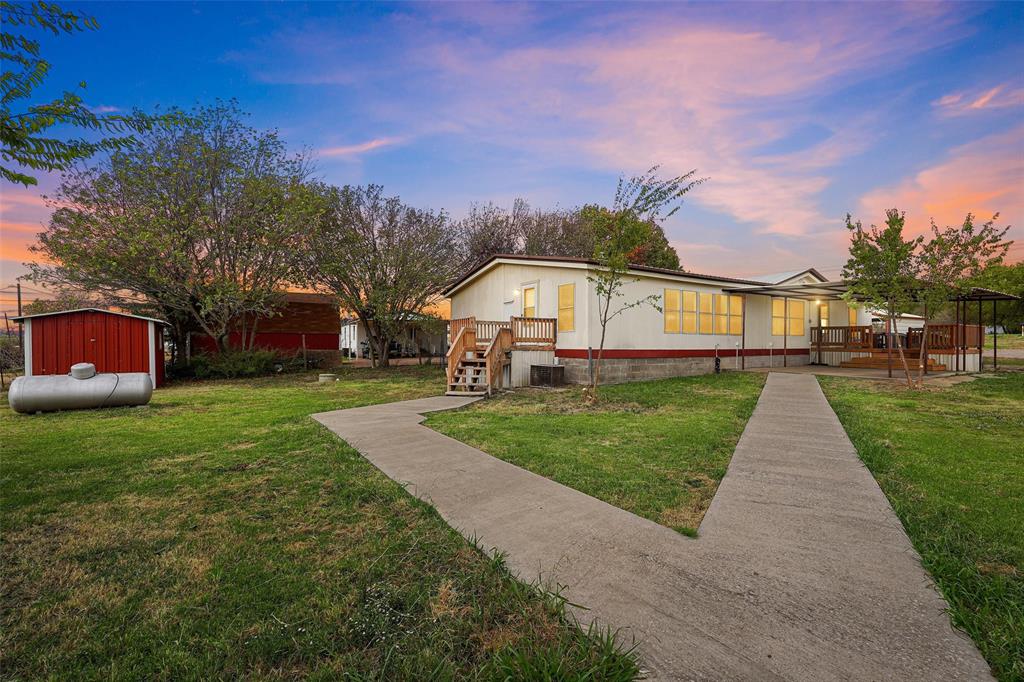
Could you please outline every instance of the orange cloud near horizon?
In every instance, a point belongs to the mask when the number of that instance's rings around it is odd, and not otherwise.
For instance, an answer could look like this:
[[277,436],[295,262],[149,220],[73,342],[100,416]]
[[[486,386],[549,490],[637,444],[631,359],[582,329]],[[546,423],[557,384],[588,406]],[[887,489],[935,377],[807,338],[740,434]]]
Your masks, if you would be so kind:
[[897,208],[906,211],[910,234],[924,234],[929,230],[931,219],[940,227],[961,224],[969,212],[981,221],[986,221],[999,214],[998,224],[1011,226],[1007,238],[1015,241],[1010,251],[1009,262],[1024,261],[1024,233],[1021,226],[1024,221],[1024,153],[1024,124],[1004,133],[992,135],[954,149],[945,161],[922,171],[894,186],[873,191],[863,197],[860,202],[861,220],[866,223],[881,223],[888,208]]

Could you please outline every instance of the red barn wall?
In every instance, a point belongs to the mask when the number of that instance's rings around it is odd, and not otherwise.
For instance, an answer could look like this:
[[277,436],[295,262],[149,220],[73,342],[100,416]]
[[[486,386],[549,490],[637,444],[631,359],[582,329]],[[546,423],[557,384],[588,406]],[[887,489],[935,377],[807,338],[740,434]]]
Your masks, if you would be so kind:
[[[254,348],[288,351],[302,350],[304,337],[307,350],[338,351],[341,326],[339,305],[315,294],[288,294],[285,302],[273,316],[258,318]],[[208,352],[216,352],[216,344],[208,335],[196,332],[192,337],[193,350]],[[229,347],[237,348],[242,345],[240,324],[228,336]],[[246,331],[247,337],[251,332],[252,321],[248,320]]]
[[[74,363],[84,362],[94,363],[98,372],[150,372],[149,331],[150,322],[147,320],[94,311],[80,311],[32,318],[31,331],[32,373],[36,375],[52,375],[67,374]],[[163,383],[163,364],[162,331],[159,327],[155,330],[156,386]]]

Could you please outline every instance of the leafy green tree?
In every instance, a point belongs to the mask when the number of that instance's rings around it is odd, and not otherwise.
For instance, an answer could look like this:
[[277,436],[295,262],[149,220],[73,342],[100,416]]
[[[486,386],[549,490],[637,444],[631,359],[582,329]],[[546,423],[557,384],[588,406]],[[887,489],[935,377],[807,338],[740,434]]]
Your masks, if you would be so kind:
[[[458,222],[465,248],[467,268],[495,254],[511,254],[581,258],[592,258],[596,247],[598,227],[607,221],[609,209],[594,204],[575,209],[535,210],[523,199],[516,199],[510,211],[491,204],[473,204],[466,218]],[[628,254],[629,261],[634,264],[671,269],[680,269],[679,257],[668,241],[661,226],[656,222],[648,221],[648,227],[630,232],[637,238],[645,240],[632,245]]]
[[[678,254],[668,241],[663,229],[655,218],[626,214],[618,219],[623,222],[617,238],[622,240],[621,245],[626,260],[629,264],[677,270],[682,268]],[[591,233],[596,246],[608,236],[605,232],[614,221],[611,209],[595,205],[586,205],[579,211],[583,228]],[[702,181],[694,181],[694,186]]]
[[[319,194],[307,182],[310,170],[306,157],[290,154],[276,132],[252,129],[234,103],[197,108],[176,127],[151,129],[131,148],[116,153],[89,167],[79,167],[65,174],[57,192],[57,209],[33,250],[43,262],[30,264],[34,281],[55,286],[69,286],[88,291],[123,308],[150,307],[174,325],[175,347],[182,348],[188,331],[197,328],[214,339],[221,350],[226,350],[229,331],[246,319],[273,314],[280,302],[280,290],[296,277],[295,266],[308,227],[323,209]],[[256,330],[251,326],[248,346],[252,345]]]
[[[0,78],[0,164],[0,175],[9,182],[26,186],[37,185],[37,178],[24,170],[49,172],[67,170],[76,162],[102,151],[111,152],[125,149],[135,142],[132,134],[150,130],[153,126],[173,122],[174,116],[151,117],[137,112],[127,116],[97,114],[88,108],[79,94],[67,90],[58,98],[45,103],[27,104],[17,111],[14,106],[20,101],[31,99],[34,90],[43,84],[51,65],[41,56],[39,41],[27,34],[34,32],[48,32],[57,36],[99,29],[96,18],[63,9],[54,3],[38,0],[32,3],[0,2],[0,19],[4,28],[0,33],[0,57],[5,65]],[[46,131],[57,125],[69,125],[97,134],[93,139],[80,138],[60,139],[47,135]],[[78,87],[84,91],[87,84],[80,82]]]
[[[918,262],[916,253],[923,241],[922,237],[904,239],[905,214],[896,209],[886,211],[886,225],[881,228],[873,226],[865,230],[860,221],[853,223],[850,214],[846,219],[846,227],[851,233],[850,256],[842,271],[843,279],[851,283],[844,297],[847,301],[866,305],[883,313],[887,319],[890,330],[895,331],[897,320],[916,308],[915,292]],[[898,333],[889,335],[887,341],[895,344],[908,384],[914,386]]]
[[975,225],[975,217],[969,213],[962,224],[940,229],[931,221],[931,238],[921,241],[921,246],[916,258],[916,284],[914,291],[916,302],[929,313],[925,315],[918,370],[918,384],[923,383],[923,373],[928,358],[927,343],[928,339],[929,317],[947,305],[950,300],[967,294],[974,285],[973,281],[984,271],[1000,264],[1011,244],[1004,239],[1010,227],[998,228],[995,224],[998,214],[989,221],[980,225]]
[[982,318],[985,323],[1000,326],[1011,332],[1020,332],[1024,326],[1024,261],[1013,264],[990,264],[970,280],[972,285],[1017,296],[1019,300],[999,302],[994,316],[990,305],[985,306],[982,311]]
[[630,301],[621,301],[624,285],[637,279],[629,276],[629,269],[639,247],[657,242],[653,226],[670,217],[681,207],[682,197],[705,180],[695,178],[695,169],[683,175],[659,180],[656,166],[641,175],[626,179],[620,177],[612,207],[608,209],[591,209],[590,219],[595,233],[594,259],[599,263],[587,278],[594,286],[597,302],[598,321],[601,329],[599,345],[591,384],[588,388],[588,399],[596,400],[600,377],[604,345],[609,324],[627,310],[645,305],[657,308],[661,296],[653,295]]
[[461,265],[459,257],[460,231],[444,214],[414,208],[402,203],[398,197],[386,197],[380,185],[321,188],[328,208],[320,219],[310,224],[304,255],[306,282],[337,297],[343,307],[357,315],[367,330],[374,363],[388,367],[391,342],[409,325],[421,321],[424,310],[458,274]]

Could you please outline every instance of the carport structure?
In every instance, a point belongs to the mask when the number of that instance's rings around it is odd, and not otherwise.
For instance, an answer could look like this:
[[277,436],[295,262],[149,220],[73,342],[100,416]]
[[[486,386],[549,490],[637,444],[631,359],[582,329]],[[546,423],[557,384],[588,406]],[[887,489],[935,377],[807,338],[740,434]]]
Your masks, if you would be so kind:
[[[927,337],[924,327],[895,330],[887,319],[881,329],[873,325],[832,325],[828,323],[828,315],[822,315],[822,306],[831,301],[859,300],[850,292],[854,283],[847,281],[827,281],[808,283],[728,287],[722,291],[744,295],[759,295],[782,299],[787,309],[789,298],[811,302],[817,310],[817,324],[811,323],[810,347],[815,353],[815,364],[835,366],[887,369],[891,378],[893,367],[893,350],[897,342],[907,352],[920,354],[923,344],[926,356],[924,371],[949,370],[960,372],[981,371],[984,349],[983,304],[991,302],[994,320],[999,301],[1019,300],[1018,296],[975,286],[962,294],[949,299],[955,306],[954,323],[927,324]],[[997,332],[993,327],[993,367],[998,369],[998,347]],[[968,307],[972,303],[977,303],[977,324],[969,324]],[[746,348],[744,332],[742,348]],[[786,356],[784,344],[783,351],[784,364]]]

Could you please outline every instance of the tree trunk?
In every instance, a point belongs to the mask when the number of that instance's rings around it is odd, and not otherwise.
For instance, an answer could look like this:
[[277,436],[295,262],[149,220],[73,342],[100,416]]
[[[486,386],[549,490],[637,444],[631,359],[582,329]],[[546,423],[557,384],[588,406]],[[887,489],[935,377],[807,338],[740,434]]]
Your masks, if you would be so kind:
[[926,365],[928,361],[927,340],[928,342],[928,322],[926,317],[924,321],[922,332],[921,346],[919,354],[918,383],[917,381],[919,387],[923,387],[923,379]]
[[913,388],[915,387],[906,359],[900,339],[898,329],[896,326],[894,318],[890,317],[891,328],[893,331],[891,338],[895,340],[895,344],[905,375],[907,381],[908,387]]
[[377,366],[380,367],[385,368],[390,366],[389,356],[390,344],[390,339],[379,332],[376,336],[377,352]]
[[250,336],[249,340],[248,345],[245,344],[245,340],[243,336],[243,347],[246,347],[249,351],[253,350],[255,343],[257,328],[259,320],[258,316],[254,318],[250,332]]
[[[596,400],[598,396],[598,387],[600,384],[600,377],[602,364],[603,350],[605,342],[607,323],[607,312],[611,302],[609,297],[605,311],[600,320],[601,324],[601,334],[599,346],[596,358],[593,382],[591,386],[591,399]],[[600,309],[600,301],[599,303],[599,311]]]

